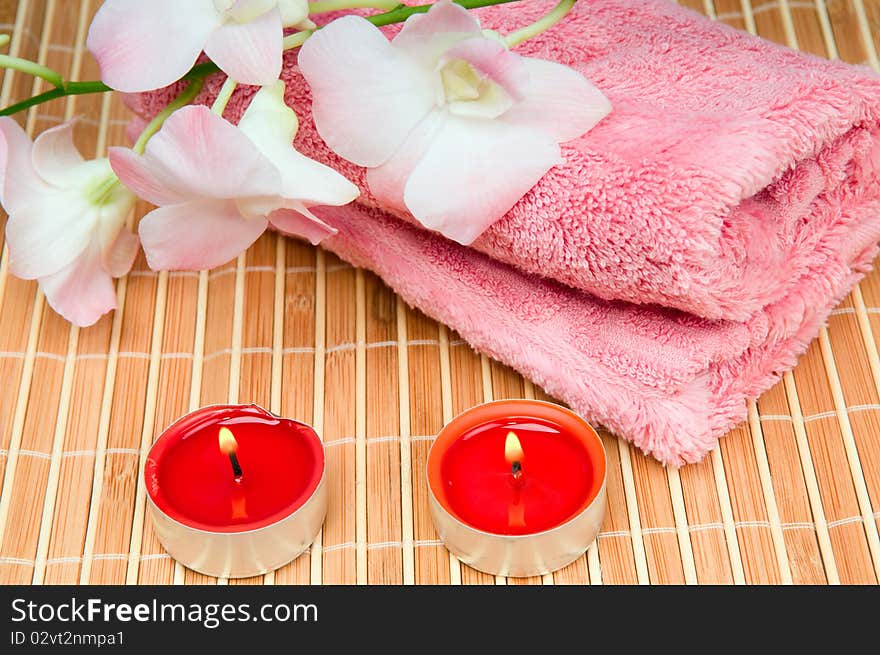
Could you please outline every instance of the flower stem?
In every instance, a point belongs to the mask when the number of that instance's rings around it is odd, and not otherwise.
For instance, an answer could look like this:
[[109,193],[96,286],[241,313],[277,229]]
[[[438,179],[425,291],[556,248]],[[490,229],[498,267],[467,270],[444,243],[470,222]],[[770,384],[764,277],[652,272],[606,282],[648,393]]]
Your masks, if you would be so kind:
[[65,82],[62,86],[53,88],[48,91],[26,99],[15,104],[0,110],[0,116],[5,116],[12,115],[36,105],[64,96],[107,92],[113,90],[99,81],[92,81],[74,82],[70,82]]
[[570,12],[577,0],[561,0],[556,7],[543,17],[530,25],[508,34],[505,38],[507,45],[512,48],[534,37],[550,28],[559,22]]
[[[420,5],[410,6],[402,5],[397,8],[384,13],[371,16],[363,17],[376,26],[383,26],[402,22],[414,14],[425,13],[433,7],[433,3]],[[467,9],[473,9],[520,1],[521,0],[454,0],[455,3]]]
[[28,60],[3,54],[0,54],[0,68],[13,69],[43,79],[56,87],[63,87],[64,83],[63,77],[57,72],[49,68]]
[[222,86],[211,108],[212,112],[221,117],[238,83],[234,79],[227,77]]
[[358,8],[366,8],[381,9],[387,11],[395,9],[404,5],[398,0],[322,0],[309,3],[309,13],[310,15],[342,10]]
[[5,47],[10,42],[11,38],[9,34],[3,34],[1,35],[0,36],[0,47]]
[[284,50],[292,49],[301,46],[314,31],[315,30],[303,30],[284,37],[283,42],[283,46]]
[[165,120],[176,110],[188,104],[194,99],[201,89],[204,82],[204,78],[199,78],[193,80],[181,93],[158,114],[154,117],[141,133],[133,147],[134,153],[143,154],[147,143],[152,136],[161,128]]
[[89,203],[96,206],[103,206],[110,197],[117,185],[121,183],[118,177],[112,172],[108,177],[104,179],[99,183],[95,185],[87,195]]

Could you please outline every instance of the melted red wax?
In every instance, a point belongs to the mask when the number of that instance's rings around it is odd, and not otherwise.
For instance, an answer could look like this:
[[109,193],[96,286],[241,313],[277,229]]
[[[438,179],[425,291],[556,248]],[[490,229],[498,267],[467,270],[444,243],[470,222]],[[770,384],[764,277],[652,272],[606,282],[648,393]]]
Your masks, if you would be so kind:
[[[543,419],[519,418],[515,419],[501,419],[476,426],[466,431],[450,445],[442,460],[441,474],[449,507],[460,520],[480,530],[497,534],[526,534],[548,530],[571,519],[583,506],[591,492],[594,470],[590,457],[581,440],[554,423]],[[515,432],[522,446],[522,474],[518,481],[513,476],[510,463],[505,460],[504,447],[506,436],[509,431]]]
[[[252,406],[200,409],[199,416],[186,417],[166,431],[154,447],[146,466],[146,477],[150,496],[159,508],[176,520],[189,526],[211,531],[230,532],[263,527],[283,518],[302,506],[315,490],[323,472],[323,453],[318,439],[311,427],[292,421],[278,418]],[[238,443],[237,456],[243,472],[241,479],[236,481],[229,458],[220,451],[218,441],[219,428],[228,426]]]

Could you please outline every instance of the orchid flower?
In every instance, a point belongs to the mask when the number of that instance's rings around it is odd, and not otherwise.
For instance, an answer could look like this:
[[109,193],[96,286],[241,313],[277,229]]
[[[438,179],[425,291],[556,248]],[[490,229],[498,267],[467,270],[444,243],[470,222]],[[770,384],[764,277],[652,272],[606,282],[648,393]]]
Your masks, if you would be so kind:
[[72,323],[83,327],[93,324],[105,313],[116,307],[116,292],[111,278],[125,275],[132,266],[138,247],[137,237],[124,227],[136,198],[118,182],[106,158],[84,161],[72,142],[73,121],[46,130],[33,143],[15,121],[0,117],[0,200],[9,215],[6,230],[11,272],[20,278],[37,280],[50,306]]
[[229,76],[241,83],[259,85],[271,84],[281,74],[283,27],[301,23],[308,18],[308,1],[301,0],[106,0],[96,14],[89,31],[87,46],[99,64],[103,81],[109,86],[120,91],[135,92],[160,88],[177,81],[193,66],[202,50]]
[[554,166],[562,162],[559,143],[577,138],[595,126],[611,109],[607,98],[577,71],[557,63],[511,53],[497,34],[481,32],[479,22],[461,6],[442,0],[425,14],[411,16],[391,43],[367,20],[352,15],[340,18],[314,33],[301,48],[298,63],[312,90],[314,119],[320,135],[334,152],[368,170],[367,183],[372,193],[387,207],[409,212],[423,225],[467,245],[500,218]]
[[147,144],[143,157],[125,148],[110,148],[110,163],[123,182],[140,196],[159,206],[144,217],[138,227],[148,263],[155,270],[180,269],[197,270],[215,267],[239,255],[271,225],[282,232],[305,237],[314,244],[336,231],[307,211],[314,205],[344,205],[358,196],[358,188],[335,171],[298,153],[291,144],[298,128],[297,115],[283,102],[284,83],[261,89],[253,98],[237,127],[202,106],[188,106],[174,112]]

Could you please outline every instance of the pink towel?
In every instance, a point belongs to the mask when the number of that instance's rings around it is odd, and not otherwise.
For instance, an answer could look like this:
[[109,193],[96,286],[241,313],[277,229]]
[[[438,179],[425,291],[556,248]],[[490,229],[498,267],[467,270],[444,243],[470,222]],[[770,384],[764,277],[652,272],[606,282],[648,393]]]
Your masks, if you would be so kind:
[[[877,122],[880,81],[865,71],[786,50],[706,20],[677,6],[657,1],[599,0],[579,3],[568,21],[521,47],[523,53],[555,59],[581,70],[613,100],[613,113],[590,133],[563,148],[567,163],[551,171],[511,212],[468,249],[414,226],[404,214],[379,212],[368,192],[354,206],[316,211],[340,232],[324,244],[345,259],[375,271],[408,302],[455,329],[476,348],[507,363],[593,421],[601,423],[667,464],[699,461],[725,432],[746,416],[746,399],[756,397],[792,365],[834,306],[872,262],[880,235],[880,158]],[[303,120],[295,143],[301,151],[338,168],[363,186],[363,171],[328,153],[311,122],[308,92],[289,54],[283,77],[288,81],[287,99]],[[480,10],[483,26],[505,30],[530,21],[553,4],[541,1]],[[127,98],[140,117],[131,126],[133,133],[177,92],[177,88]],[[243,88],[233,96],[225,116],[236,121],[255,89]],[[222,80],[211,78],[197,101],[210,103]]]
[[[837,247],[830,236],[842,197],[856,203],[875,177],[873,156],[860,168],[851,161],[865,150],[877,150],[876,122],[880,111],[880,78],[863,69],[798,53],[711,21],[665,0],[594,0],[579,3],[560,25],[517,48],[524,54],[555,60],[577,68],[611,99],[614,111],[586,136],[562,146],[566,163],[552,170],[525,198],[472,245],[495,259],[606,298],[674,307],[705,317],[745,320],[763,307],[784,297],[815,266],[818,251]],[[362,204],[376,205],[364,184],[364,171],[328,152],[311,122],[309,91],[295,66],[296,54],[288,52],[283,77],[288,83],[287,99],[303,120],[296,146],[306,154],[334,166],[363,188]],[[486,8],[476,12],[484,26],[505,32],[533,21],[555,2],[540,0]],[[170,98],[171,90],[132,99],[136,112],[151,117]],[[240,89],[226,115],[235,119],[254,89]],[[223,79],[212,79],[198,101],[212,98]]]

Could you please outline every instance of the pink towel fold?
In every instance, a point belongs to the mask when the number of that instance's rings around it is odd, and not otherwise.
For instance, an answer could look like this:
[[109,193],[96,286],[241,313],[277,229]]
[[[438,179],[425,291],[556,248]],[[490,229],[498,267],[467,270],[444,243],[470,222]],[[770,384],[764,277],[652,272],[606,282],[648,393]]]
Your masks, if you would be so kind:
[[[861,168],[851,164],[858,153],[879,148],[875,127],[880,111],[880,79],[865,69],[797,53],[707,19],[664,0],[593,0],[579,3],[560,25],[517,48],[523,54],[555,60],[581,71],[611,99],[613,112],[585,136],[562,146],[566,163],[554,169],[500,221],[483,234],[472,246],[498,260],[606,298],[674,307],[705,317],[745,320],[763,307],[784,297],[815,264],[817,250],[835,245],[826,237],[836,218],[826,208],[843,196],[860,193],[875,180],[874,156]],[[365,187],[364,170],[329,153],[311,121],[309,92],[296,67],[296,53],[287,53],[283,77],[288,84],[287,99],[303,120],[296,144],[301,151],[340,170],[365,190],[359,202],[373,207],[378,203]],[[507,32],[534,20],[555,3],[543,0],[488,7],[476,12],[485,27]],[[133,99],[136,112],[153,116],[170,97],[170,90]],[[233,99],[226,116],[236,118],[253,89],[242,89]],[[214,78],[198,101],[208,101],[223,80]],[[383,207],[404,218],[401,208]]]
[[[518,48],[524,53],[556,60],[579,69],[612,99],[613,111],[598,127],[563,148],[566,163],[554,169],[500,221],[468,249],[415,226],[398,207],[380,212],[368,191],[353,206],[315,210],[340,232],[324,244],[350,262],[374,270],[409,303],[457,330],[471,345],[512,366],[593,421],[604,425],[667,464],[699,461],[724,433],[746,416],[746,401],[767,389],[807,346],[830,311],[871,264],[880,234],[880,79],[863,70],[790,51],[707,20],[665,1],[596,0],[577,4],[572,16],[548,33]],[[299,150],[342,171],[363,188],[365,172],[329,153],[313,127],[308,90],[288,53],[283,76],[288,84],[286,99],[303,121],[295,143]],[[531,21],[554,3],[539,1],[479,10],[484,27],[506,31]],[[133,133],[179,90],[179,86],[127,99],[140,118],[132,124]],[[233,96],[225,115],[235,122],[255,89],[243,87]],[[223,79],[211,78],[197,101],[210,103]]]

